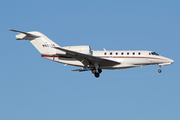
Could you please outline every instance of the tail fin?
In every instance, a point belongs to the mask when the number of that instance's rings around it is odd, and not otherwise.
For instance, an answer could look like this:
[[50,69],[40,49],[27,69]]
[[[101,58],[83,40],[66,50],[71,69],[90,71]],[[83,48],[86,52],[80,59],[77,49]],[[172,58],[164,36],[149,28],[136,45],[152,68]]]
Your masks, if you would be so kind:
[[15,30],[9,29],[8,30],[19,33],[21,34],[16,35],[17,40],[29,40],[41,54],[46,55],[52,55],[56,54],[56,49],[52,48],[55,47],[61,47],[55,43],[43,34],[39,32],[35,31],[31,32],[23,32]]

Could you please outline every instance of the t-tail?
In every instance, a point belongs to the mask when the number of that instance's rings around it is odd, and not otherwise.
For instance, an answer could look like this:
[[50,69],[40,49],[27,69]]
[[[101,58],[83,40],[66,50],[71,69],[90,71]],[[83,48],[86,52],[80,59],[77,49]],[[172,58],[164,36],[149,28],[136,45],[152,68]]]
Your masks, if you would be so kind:
[[29,40],[39,52],[43,55],[55,55],[56,53],[56,49],[52,48],[55,47],[61,47],[58,45],[43,34],[39,32],[35,31],[29,32],[23,32],[11,29],[7,29],[14,32],[21,33],[17,35],[16,36],[17,39],[15,40]]

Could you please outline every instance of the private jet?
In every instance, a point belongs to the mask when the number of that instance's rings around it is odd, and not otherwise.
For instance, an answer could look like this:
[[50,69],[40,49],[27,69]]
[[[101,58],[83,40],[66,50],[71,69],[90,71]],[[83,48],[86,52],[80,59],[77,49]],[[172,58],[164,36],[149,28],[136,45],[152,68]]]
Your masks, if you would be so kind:
[[76,46],[70,46],[62,47],[57,44],[41,33],[36,31],[28,32],[22,32],[17,30],[9,29],[8,30],[19,33],[20,34],[16,35],[17,40],[29,40],[34,46],[41,54],[41,57],[48,59],[53,61],[62,63],[66,65],[70,65],[74,66],[81,67],[80,69],[72,70],[73,71],[80,71],[78,72],[87,71],[91,71],[97,79],[99,77],[101,72],[102,72],[102,69],[114,70],[115,69],[123,69],[136,67],[140,66],[141,67],[147,65],[158,65],[159,67],[158,72],[160,73],[162,72],[161,67],[162,66],[166,65],[170,65],[175,62],[173,60],[166,57],[161,56],[155,52],[151,51],[131,50],[125,51],[119,50],[121,51],[109,51],[105,49],[102,51],[98,51],[92,50],[90,46],[86,45]]

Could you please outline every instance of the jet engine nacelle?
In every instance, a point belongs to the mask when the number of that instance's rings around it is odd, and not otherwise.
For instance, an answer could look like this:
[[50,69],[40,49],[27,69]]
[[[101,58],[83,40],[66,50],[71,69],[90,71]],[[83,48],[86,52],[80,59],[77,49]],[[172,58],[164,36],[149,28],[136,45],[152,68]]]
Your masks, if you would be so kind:
[[[82,45],[84,46],[69,46],[63,47],[61,48],[67,49],[73,51],[82,53],[90,55],[92,54],[91,49],[91,47],[90,46],[86,46]],[[65,55],[66,53],[62,51],[58,50],[56,53],[56,54],[60,54]]]

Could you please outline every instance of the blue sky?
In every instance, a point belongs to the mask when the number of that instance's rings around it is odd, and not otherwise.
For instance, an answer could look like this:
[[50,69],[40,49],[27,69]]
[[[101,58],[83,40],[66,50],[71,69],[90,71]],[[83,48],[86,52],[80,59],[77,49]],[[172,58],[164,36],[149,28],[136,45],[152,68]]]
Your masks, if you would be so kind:
[[[176,0],[153,0],[149,1],[137,0],[93,0],[89,1],[85,0],[68,0],[64,1],[46,0],[33,0],[29,1],[19,0],[14,1],[6,0],[2,0],[0,6],[0,10],[1,56],[1,65],[0,70],[1,74],[0,81],[0,120],[38,120],[40,119],[47,120],[51,119],[58,120],[121,120],[180,120],[180,74],[179,69],[180,53],[180,13],[180,1]],[[156,52],[163,56],[173,59],[176,62],[170,66],[163,66],[161,75],[157,71],[159,66],[147,66],[122,70],[104,70],[100,77],[96,79],[91,72],[71,72],[77,67],[68,66],[50,61],[41,57],[40,53],[31,45],[29,41],[15,41],[15,33],[5,30],[8,28],[16,29],[27,32],[30,31],[40,31],[61,46],[85,45],[89,45],[95,50],[103,50],[104,47],[108,50],[151,50]]]

